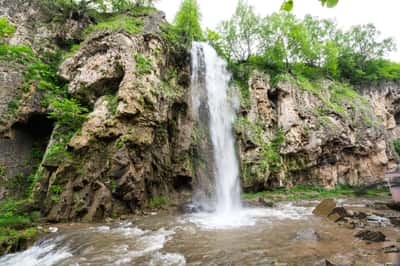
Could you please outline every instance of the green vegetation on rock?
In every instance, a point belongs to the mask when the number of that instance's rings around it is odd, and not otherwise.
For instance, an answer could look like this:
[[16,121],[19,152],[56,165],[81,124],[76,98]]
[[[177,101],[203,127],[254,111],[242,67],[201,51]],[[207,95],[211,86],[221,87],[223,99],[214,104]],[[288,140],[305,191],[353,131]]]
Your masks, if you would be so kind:
[[254,193],[246,193],[242,194],[242,198],[247,199],[253,199],[261,197],[264,197],[274,201],[290,201],[305,200],[316,199],[331,198],[350,197],[354,197],[362,195],[363,197],[368,196],[372,197],[381,196],[385,196],[389,195],[389,190],[385,187],[380,187],[373,189],[369,189],[361,192],[359,188],[355,187],[345,186],[338,186],[334,188],[330,189],[314,186],[297,186],[290,188],[284,188],[265,191]]
[[145,57],[141,54],[137,54],[135,57],[136,61],[136,72],[140,75],[150,74],[152,71],[153,67],[151,61]]
[[105,19],[91,26],[85,30],[85,33],[88,34],[95,31],[104,30],[119,30],[119,29],[127,31],[130,34],[136,34],[142,32],[142,29],[143,21],[134,18],[126,15],[118,15],[113,17]]
[[156,197],[151,199],[150,199],[148,203],[148,207],[152,209],[155,208],[159,208],[168,204],[168,202],[167,198],[163,197]]
[[9,37],[13,35],[16,29],[13,25],[11,25],[6,17],[0,17],[0,42],[4,39]]
[[26,200],[21,201],[9,200],[0,202],[0,255],[10,252],[15,252],[27,248],[28,244],[33,242],[39,233],[35,226],[40,218],[40,213],[36,211],[30,206],[30,202]]

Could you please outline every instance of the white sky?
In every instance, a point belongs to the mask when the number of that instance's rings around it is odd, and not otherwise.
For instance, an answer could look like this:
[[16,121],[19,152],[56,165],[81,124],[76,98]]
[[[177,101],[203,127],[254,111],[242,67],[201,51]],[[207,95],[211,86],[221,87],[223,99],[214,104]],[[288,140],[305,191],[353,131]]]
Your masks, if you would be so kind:
[[[393,60],[400,62],[400,0],[339,0],[339,4],[334,8],[323,8],[318,0],[295,0],[295,5],[293,13],[301,17],[308,14],[322,18],[331,18],[336,20],[340,27],[346,29],[353,25],[372,23],[382,32],[382,36],[387,37],[393,37],[396,41],[398,47],[397,52],[392,53],[389,57]],[[228,18],[232,15],[239,0],[198,0],[203,15],[202,20],[203,27],[215,29],[219,22]],[[248,0],[249,3],[254,6],[257,14],[264,15],[279,11],[281,5],[284,0]],[[156,6],[165,12],[169,21],[172,21],[180,5],[181,0],[159,0]]]

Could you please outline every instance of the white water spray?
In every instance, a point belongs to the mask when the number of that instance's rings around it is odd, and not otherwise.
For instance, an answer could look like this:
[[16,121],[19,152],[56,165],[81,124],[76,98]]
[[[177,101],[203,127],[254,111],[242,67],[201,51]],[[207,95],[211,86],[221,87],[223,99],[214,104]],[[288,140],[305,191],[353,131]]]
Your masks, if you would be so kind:
[[205,90],[209,115],[209,134],[212,142],[214,162],[214,173],[216,196],[216,213],[222,215],[232,213],[241,209],[240,196],[239,168],[234,145],[233,129],[233,125],[235,117],[235,111],[228,94],[229,84],[231,76],[227,69],[226,62],[218,56],[215,50],[209,44],[194,42],[192,49],[192,69],[193,73],[192,80],[193,100],[195,112],[199,113],[201,105],[198,96],[201,93],[197,90]]

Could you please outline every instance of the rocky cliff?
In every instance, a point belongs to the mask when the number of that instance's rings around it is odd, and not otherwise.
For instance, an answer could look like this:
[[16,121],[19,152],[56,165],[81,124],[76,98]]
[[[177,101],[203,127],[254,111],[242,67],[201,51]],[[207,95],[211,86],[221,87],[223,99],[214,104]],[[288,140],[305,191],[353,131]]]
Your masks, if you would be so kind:
[[[198,139],[200,130],[195,129],[190,94],[190,53],[170,40],[163,13],[151,12],[134,18],[124,17],[111,27],[91,27],[93,20],[81,14],[71,14],[60,22],[51,16],[51,12],[36,1],[18,1],[0,0],[0,16],[6,16],[17,27],[15,35],[5,42],[11,45],[26,45],[31,47],[35,63],[55,66],[46,53],[59,51],[62,55],[61,63],[49,80],[39,73],[40,79],[29,80],[33,63],[0,55],[0,114],[1,118],[0,129],[0,200],[22,182],[32,182],[32,197],[42,213],[51,221],[72,220],[88,221],[135,211],[167,202],[177,204],[190,199],[193,186],[203,172],[195,151],[209,146],[206,138]],[[399,133],[398,84],[361,86],[357,92],[347,85],[331,81],[310,82],[288,76],[282,77],[279,82],[271,82],[269,76],[255,71],[246,85],[242,89],[242,107],[235,124],[243,187],[251,191],[274,187],[310,184],[332,187],[338,184],[358,185],[382,179],[386,170],[393,167],[396,159],[390,146]],[[79,114],[80,110],[68,109],[68,113],[77,114],[83,121],[69,121],[73,128],[54,119],[55,105],[48,102],[48,94],[66,98],[72,106],[83,107],[87,114]],[[125,18],[134,24],[124,28]],[[47,87],[56,84],[57,93]],[[70,44],[80,44],[71,51]],[[44,67],[46,73],[53,73]]]
[[291,77],[284,77],[272,86],[268,76],[260,73],[254,73],[249,82],[249,103],[243,106],[236,127],[239,138],[239,147],[244,187],[249,190],[256,190],[273,187],[311,184],[332,187],[339,184],[359,185],[383,179],[385,171],[396,166],[396,158],[391,147],[392,140],[397,137],[395,119],[397,111],[396,105],[398,85],[393,83],[388,86],[372,86],[362,89],[363,96],[348,85],[330,81],[311,82]]

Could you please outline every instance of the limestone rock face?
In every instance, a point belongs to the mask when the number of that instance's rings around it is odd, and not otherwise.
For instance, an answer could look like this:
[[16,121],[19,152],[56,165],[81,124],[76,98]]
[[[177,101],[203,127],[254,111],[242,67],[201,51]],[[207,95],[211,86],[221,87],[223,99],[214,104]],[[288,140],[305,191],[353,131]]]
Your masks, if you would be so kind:
[[39,0],[0,0],[0,16],[5,16],[12,24],[16,26],[16,32],[7,42],[12,45],[26,45],[31,47],[38,52],[42,52],[51,51],[58,47],[62,46],[71,41],[80,40],[82,31],[92,22],[89,18],[76,14],[65,19],[57,19],[57,16],[62,16],[55,10],[51,10],[44,5],[43,1]]
[[[359,86],[357,89],[359,92],[369,99],[378,118],[386,129],[387,133],[387,138],[390,143],[394,140],[400,138],[400,86],[398,83],[390,82],[381,82],[377,84],[371,84]],[[393,168],[397,167],[397,163],[398,159],[396,154],[394,152],[389,159],[389,168]]]
[[[146,34],[130,35],[122,31],[102,31],[93,33],[81,46],[75,55],[65,60],[59,70],[60,76],[69,82],[69,93],[92,109],[79,131],[73,135],[69,142],[69,154],[58,161],[44,160],[41,180],[35,189],[36,200],[46,202],[44,212],[50,220],[73,219],[91,220],[120,213],[132,212],[146,206],[149,200],[158,197],[166,197],[172,201],[176,198],[185,197],[185,191],[190,190],[193,174],[190,154],[191,150],[193,123],[191,115],[189,81],[189,63],[178,65],[169,63],[178,60],[189,60],[186,51],[176,55],[158,34]],[[55,202],[51,187],[61,187],[62,191]]]
[[[395,111],[384,108],[394,108],[393,103],[382,102],[378,96],[363,97],[353,91],[348,91],[340,85],[325,81],[315,87],[288,79],[271,87],[268,77],[259,73],[255,73],[249,82],[250,100],[250,106],[244,107],[236,129],[238,133],[243,182],[245,189],[256,190],[273,186],[289,186],[298,184],[321,185],[327,187],[332,187],[338,184],[346,184],[355,185],[367,183],[382,179],[385,171],[389,169],[389,159],[394,157],[385,128],[390,129]],[[381,112],[385,112],[388,117],[386,121],[382,121],[378,118]],[[373,108],[379,104],[381,108]]]

